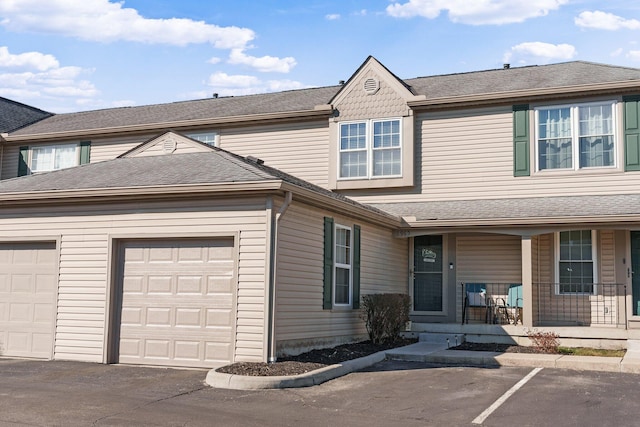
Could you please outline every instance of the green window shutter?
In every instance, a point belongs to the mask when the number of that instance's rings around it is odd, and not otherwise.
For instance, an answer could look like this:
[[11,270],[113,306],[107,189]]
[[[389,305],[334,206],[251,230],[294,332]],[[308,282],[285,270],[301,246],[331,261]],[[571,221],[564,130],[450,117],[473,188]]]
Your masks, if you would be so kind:
[[625,164],[625,171],[640,171],[640,95],[628,96],[623,97],[624,107],[624,142]]
[[334,219],[326,216],[324,219],[324,264],[323,287],[323,309],[332,309],[332,298],[333,276],[333,271],[334,229]]
[[352,306],[355,310],[360,308],[360,282],[361,248],[361,229],[359,225],[354,225],[353,232],[353,254],[352,277],[352,285],[353,293],[352,297],[353,299]]
[[29,170],[28,164],[29,148],[28,146],[24,146],[19,148],[18,171],[18,176],[24,176],[28,174]]
[[91,142],[89,141],[84,141],[80,142],[80,165],[87,164],[90,162],[90,154]]
[[530,153],[529,109],[529,105],[513,105],[513,147],[514,177],[525,176],[530,176]]

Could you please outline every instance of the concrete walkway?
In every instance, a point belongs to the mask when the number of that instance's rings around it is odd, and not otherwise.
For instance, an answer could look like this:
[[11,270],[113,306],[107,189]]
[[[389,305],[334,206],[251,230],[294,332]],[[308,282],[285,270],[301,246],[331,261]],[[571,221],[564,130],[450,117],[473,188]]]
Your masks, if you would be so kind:
[[212,387],[244,390],[251,389],[294,388],[316,385],[352,372],[366,368],[385,359],[423,362],[444,365],[491,367],[509,366],[554,368],[627,373],[640,373],[640,346],[630,346],[623,358],[517,353],[506,353],[475,351],[447,350],[447,343],[418,342],[407,346],[380,352],[367,356],[302,374],[293,376],[265,377],[255,377],[220,373],[210,370],[205,381]]

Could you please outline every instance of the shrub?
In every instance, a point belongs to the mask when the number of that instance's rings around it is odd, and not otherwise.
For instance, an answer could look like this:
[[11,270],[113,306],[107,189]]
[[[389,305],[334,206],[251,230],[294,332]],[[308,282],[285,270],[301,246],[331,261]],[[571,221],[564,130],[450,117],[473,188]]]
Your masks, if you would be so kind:
[[361,317],[365,321],[366,327],[370,340],[375,344],[380,344],[386,342],[394,342],[399,336],[399,334],[409,320],[410,304],[410,299],[408,295],[402,294],[389,294],[374,294],[364,295],[362,299],[362,308]]
[[534,330],[532,331],[527,331],[527,336],[532,342],[534,347],[540,351],[544,353],[554,354],[559,352],[559,336],[557,333],[549,332],[543,332]]

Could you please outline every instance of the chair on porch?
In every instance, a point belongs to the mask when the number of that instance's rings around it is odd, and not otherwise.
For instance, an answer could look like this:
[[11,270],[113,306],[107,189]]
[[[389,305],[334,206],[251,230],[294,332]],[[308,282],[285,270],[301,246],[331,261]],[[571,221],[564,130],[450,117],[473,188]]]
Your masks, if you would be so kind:
[[510,284],[508,290],[506,300],[501,297],[496,299],[494,306],[495,313],[494,314],[494,321],[497,323],[510,323],[517,324],[518,322],[523,323],[522,317],[523,301],[523,291],[522,284]]
[[489,320],[491,303],[490,298],[487,298],[486,291],[486,284],[482,283],[467,283],[465,286],[465,294],[463,307],[462,320],[462,324],[468,323],[469,319],[469,313],[471,308],[479,309],[483,314],[483,320],[486,324]]

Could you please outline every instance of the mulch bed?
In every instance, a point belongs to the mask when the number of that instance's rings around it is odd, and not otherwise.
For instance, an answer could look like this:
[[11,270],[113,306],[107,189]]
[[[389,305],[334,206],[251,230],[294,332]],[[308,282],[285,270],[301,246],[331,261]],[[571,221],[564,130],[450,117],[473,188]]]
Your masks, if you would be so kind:
[[[313,350],[299,355],[279,358],[276,363],[239,362],[218,368],[217,372],[239,375],[254,376],[284,376],[301,374],[335,364],[369,355],[377,352],[407,345],[417,342],[416,339],[401,338],[396,341],[378,345],[368,341],[341,345],[337,347]],[[461,350],[524,353],[540,353],[540,350],[533,347],[522,346],[507,344],[485,343],[471,343],[467,342],[449,349],[451,350]]]
[[313,350],[299,355],[279,358],[276,363],[239,362],[218,368],[217,372],[240,375],[255,376],[272,376],[295,375],[301,374],[327,366],[362,357],[381,351],[416,343],[416,339],[401,338],[393,342],[382,344],[374,344],[370,341],[346,344],[331,348]]

